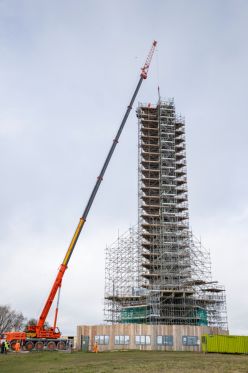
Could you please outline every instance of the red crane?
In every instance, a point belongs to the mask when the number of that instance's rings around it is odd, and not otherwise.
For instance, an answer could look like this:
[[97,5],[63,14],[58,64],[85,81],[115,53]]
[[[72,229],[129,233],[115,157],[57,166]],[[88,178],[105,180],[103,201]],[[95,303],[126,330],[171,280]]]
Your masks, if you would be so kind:
[[[104,175],[115,149],[130,112],[143,80],[147,78],[149,68],[157,42],[154,41],[148,55],[144,65],[141,69],[140,78],[121,123],[102,168],[85,208],[85,209],[80,219],[65,256],[54,282],[38,321],[36,325],[29,325],[25,332],[11,332],[5,333],[7,339],[13,348],[17,340],[21,340],[26,349],[31,350],[35,347],[36,349],[40,350],[45,347],[51,350],[56,348],[61,349],[66,349],[66,340],[60,339],[61,334],[56,325],[57,321],[60,293],[63,277],[74,249],[83,227]],[[48,328],[43,327],[54,300],[57,293],[58,293],[58,297],[53,326]]]

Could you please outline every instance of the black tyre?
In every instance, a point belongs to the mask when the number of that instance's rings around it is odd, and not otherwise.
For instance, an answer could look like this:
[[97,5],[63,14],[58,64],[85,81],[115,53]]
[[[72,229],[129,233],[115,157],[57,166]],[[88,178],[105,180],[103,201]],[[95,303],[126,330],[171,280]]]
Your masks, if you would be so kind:
[[10,346],[11,350],[15,351],[16,340],[14,340],[10,342]]
[[25,347],[27,351],[30,351],[34,349],[34,343],[32,341],[28,341],[25,343]]
[[44,343],[41,341],[37,341],[35,344],[35,349],[38,351],[42,351],[44,348]]
[[54,341],[50,341],[49,343],[48,341],[47,348],[48,350],[53,351],[56,349],[56,343]]
[[57,345],[57,349],[60,350],[66,350],[66,345],[65,341],[59,341]]

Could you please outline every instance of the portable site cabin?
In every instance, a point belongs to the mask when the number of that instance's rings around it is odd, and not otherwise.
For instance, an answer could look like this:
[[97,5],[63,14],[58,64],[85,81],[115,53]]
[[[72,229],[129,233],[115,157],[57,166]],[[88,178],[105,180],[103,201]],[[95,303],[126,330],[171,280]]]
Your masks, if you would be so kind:
[[201,339],[202,345],[202,351],[204,352],[227,353],[248,354],[248,336],[244,336],[222,335],[202,335]]

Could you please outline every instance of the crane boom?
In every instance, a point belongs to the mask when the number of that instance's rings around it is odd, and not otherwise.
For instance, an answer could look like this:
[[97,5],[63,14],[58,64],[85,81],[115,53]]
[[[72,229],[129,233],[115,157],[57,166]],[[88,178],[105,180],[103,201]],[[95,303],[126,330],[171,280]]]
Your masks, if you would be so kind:
[[142,83],[143,79],[146,79],[148,71],[157,42],[154,41],[150,50],[148,56],[144,65],[141,69],[140,78],[137,85],[123,118],[115,138],[114,139],[110,149],[94,187],[87,203],[84,211],[80,219],[67,251],[63,261],[59,269],[58,273],[54,282],[35,329],[37,337],[44,337],[45,335],[51,337],[55,334],[54,330],[55,330],[58,311],[58,304],[55,313],[55,317],[54,324],[53,328],[50,328],[50,332],[43,332],[44,323],[52,305],[55,297],[58,291],[61,287],[63,276],[67,268],[70,259],[85,222],[87,218],[89,212],[98,190],[103,179],[104,175],[115,149],[118,142],[121,134],[129,115],[136,97],[138,93]]

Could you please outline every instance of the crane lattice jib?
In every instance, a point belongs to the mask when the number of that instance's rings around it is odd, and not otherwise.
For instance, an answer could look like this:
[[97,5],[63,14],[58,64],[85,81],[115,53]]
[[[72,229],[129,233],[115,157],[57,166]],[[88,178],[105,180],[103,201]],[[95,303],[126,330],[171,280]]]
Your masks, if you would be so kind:
[[141,75],[143,78],[144,79],[148,78],[147,77],[148,72],[151,61],[157,44],[157,41],[154,40],[154,41],[151,48],[146,60],[146,61],[144,65],[141,69]]

